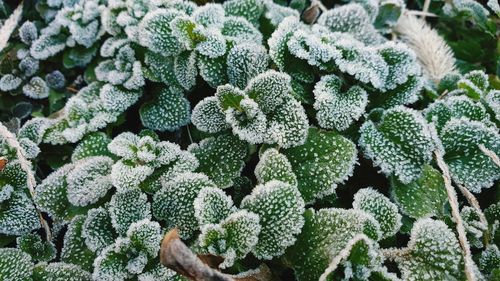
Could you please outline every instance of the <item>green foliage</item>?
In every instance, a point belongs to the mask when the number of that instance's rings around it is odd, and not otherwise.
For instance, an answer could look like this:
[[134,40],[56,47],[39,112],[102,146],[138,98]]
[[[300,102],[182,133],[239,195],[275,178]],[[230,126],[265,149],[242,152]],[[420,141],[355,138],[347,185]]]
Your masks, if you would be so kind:
[[352,174],[357,158],[357,150],[354,144],[348,139],[335,132],[322,131],[315,128],[310,128],[306,143],[300,146],[281,151],[288,159],[297,178],[298,188],[306,203],[310,203],[315,200],[334,193],[336,186],[349,178]]
[[304,223],[302,215],[304,211],[304,202],[299,192],[295,186],[277,180],[273,180],[264,184],[256,186],[250,195],[244,198],[241,204],[242,208],[259,215],[261,228],[258,238],[258,242],[252,252],[258,258],[267,260],[282,255],[289,246],[293,245]]
[[391,178],[391,196],[398,205],[403,213],[413,218],[417,219],[432,216],[443,216],[445,205],[447,201],[447,195],[441,173],[430,166],[424,166],[422,175],[417,179],[408,184],[403,184],[394,177]]
[[381,117],[375,116],[376,120],[367,120],[360,129],[361,136],[359,142],[364,151],[366,157],[370,158],[376,166],[380,167],[382,172],[387,175],[394,175],[403,183],[409,183],[421,176],[423,165],[430,162],[435,145],[434,144],[427,124],[419,112],[403,107],[396,107],[383,112]]
[[420,280],[428,278],[435,279],[448,279],[453,278],[459,280],[464,279],[463,264],[463,259],[458,241],[452,231],[443,222],[430,219],[421,219],[414,224],[408,245],[408,255],[401,257],[397,260],[402,273],[403,280]]
[[193,144],[188,147],[188,151],[194,155],[198,159],[199,165],[195,172],[205,173],[219,188],[226,188],[233,185],[233,179],[239,176],[244,165],[244,160],[248,154],[248,148],[246,143],[231,135],[221,135],[216,137],[204,139],[198,144]]
[[33,234],[30,233],[17,238],[17,244],[18,248],[24,252],[29,254],[33,260],[44,262],[52,261],[56,256],[56,249],[53,243],[42,240],[39,235]]
[[401,216],[398,212],[398,207],[386,197],[377,191],[371,188],[366,188],[358,191],[354,196],[353,209],[361,210],[373,216],[380,226],[381,236],[382,239],[395,235],[399,230],[401,226]]
[[[332,3],[302,0],[226,0],[210,3],[181,0],[50,0],[24,1],[19,20],[6,19],[15,12],[14,1],[0,0],[0,25],[7,41],[0,51],[0,280],[71,280],[136,281],[204,279],[178,263],[175,271],[163,265],[162,235],[178,228],[182,242],[208,266],[235,279],[321,280],[467,280],[466,270],[473,270],[477,280],[497,280],[499,271],[500,211],[497,190],[500,172],[497,161],[500,153],[500,90],[497,30],[499,8],[495,1],[450,0],[443,1],[357,0]],[[458,194],[459,221],[452,191],[444,186],[448,170]],[[399,17],[411,17],[423,9],[425,15],[406,27]],[[427,24],[436,33],[419,32]],[[176,261],[185,257],[183,252],[173,252]],[[466,255],[470,247],[473,262]]]
[[372,217],[365,213],[357,210],[333,209],[323,209],[316,211],[309,209],[304,213],[305,223],[302,232],[297,238],[296,244],[288,249],[286,256],[294,270],[298,280],[318,280],[321,275],[328,266],[333,257],[337,256],[353,237],[359,234],[364,234],[373,239],[378,239],[380,232],[378,224]]

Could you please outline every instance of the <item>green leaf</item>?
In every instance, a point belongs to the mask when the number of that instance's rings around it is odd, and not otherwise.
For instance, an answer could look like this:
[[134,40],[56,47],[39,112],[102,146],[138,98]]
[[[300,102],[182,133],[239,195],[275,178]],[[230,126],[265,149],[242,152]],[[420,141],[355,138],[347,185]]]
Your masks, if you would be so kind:
[[206,187],[201,190],[194,201],[194,213],[200,227],[209,224],[216,224],[220,222],[224,219],[228,217],[235,209],[231,197],[225,194],[224,191],[218,188],[210,187]]
[[420,177],[424,165],[430,162],[435,145],[431,138],[431,134],[425,121],[418,111],[399,106],[384,111],[378,123],[368,119],[362,126],[360,130],[361,135],[359,140],[359,144],[363,149],[366,157],[372,159],[375,166],[379,166],[384,174],[397,176],[400,181],[404,183],[408,183]]
[[377,222],[370,216],[363,212],[358,210],[335,209],[323,209],[316,211],[313,209],[309,209],[304,213],[305,223],[301,233],[297,238],[297,242],[287,250],[286,259],[291,265],[295,272],[297,280],[302,281],[316,281],[329,265],[333,258],[337,256],[346,246],[351,239],[357,235],[364,234],[373,239],[378,239],[379,231]]
[[296,187],[280,181],[273,180],[263,184],[259,185],[254,188],[251,194],[244,198],[241,203],[241,208],[248,210],[258,215],[260,219],[261,230],[259,234],[258,242],[252,252],[257,258],[268,260],[283,254],[287,248],[295,243],[296,237],[300,232],[304,223],[302,215],[304,211],[304,201]]
[[357,159],[357,150],[355,144],[351,141],[337,133],[333,132],[324,131],[314,128],[310,128],[306,143],[300,146],[283,150],[281,151],[288,159],[297,178],[299,190],[306,203],[311,203],[318,199],[330,194],[334,193],[337,184],[344,182],[347,178],[351,176]]
[[156,99],[142,105],[139,112],[142,123],[145,127],[155,130],[162,131],[174,131],[188,123],[190,118],[190,105],[188,100],[184,97],[184,93],[176,88],[170,87],[170,88],[161,90]]
[[18,249],[12,248],[0,248],[0,279],[7,281],[26,281],[31,280],[31,276],[33,268],[33,263],[30,256],[26,253]]
[[441,221],[432,220],[433,219],[422,219],[416,222],[413,227],[407,249],[408,254],[397,258],[396,260],[401,271],[403,280],[464,280],[464,266],[461,249],[453,231],[448,228],[448,226]]
[[390,177],[391,187],[391,196],[398,205],[403,213],[413,218],[417,219],[432,216],[443,217],[445,205],[448,200],[443,178],[441,173],[429,165],[425,165],[421,176],[408,184],[403,184],[394,177]]
[[110,152],[107,147],[111,140],[107,135],[101,132],[94,132],[85,136],[78,144],[75,148],[71,156],[71,161],[74,162],[87,157],[96,156],[110,156],[108,157],[114,156]]
[[151,208],[146,195],[137,189],[132,189],[122,192],[113,195],[109,204],[109,212],[112,224],[116,231],[121,235],[125,235],[127,232],[131,224],[140,220],[151,218]]
[[255,175],[259,183],[264,184],[272,180],[278,180],[289,184],[293,186],[298,186],[297,178],[294,173],[291,165],[285,155],[281,154],[277,150],[273,148],[269,148],[260,156],[260,160],[255,169]]
[[86,281],[91,280],[91,274],[80,267],[74,264],[59,262],[47,264],[45,263],[40,263],[35,266],[33,270],[33,276],[34,280],[41,281],[54,281],[58,280],[77,281]]
[[222,188],[232,187],[233,179],[239,176],[245,164],[244,160],[248,154],[248,148],[245,142],[230,134],[226,134],[215,137],[205,139],[198,144],[193,144],[188,147],[188,151],[192,153],[199,161],[199,165],[196,171],[206,175],[218,186]]
[[245,210],[241,210],[230,215],[218,224],[209,224],[201,228],[202,232],[199,239],[200,246],[205,249],[211,254],[223,257],[225,261],[219,266],[223,268],[232,266],[235,260],[244,258],[255,246],[258,240],[258,236],[261,229],[259,222],[259,216]]
[[197,173],[183,173],[170,181],[165,183],[162,188],[154,195],[152,204],[153,214],[158,220],[162,220],[166,222],[168,228],[178,228],[180,232],[181,237],[186,238],[191,237],[198,228],[198,223],[195,215],[194,202],[199,192],[206,187],[217,187],[206,175]]
[[395,235],[400,229],[402,224],[401,221],[401,216],[398,212],[397,206],[381,193],[371,188],[365,188],[358,191],[354,196],[353,204],[353,209],[357,209],[365,212],[371,215],[376,219],[380,226],[381,234],[381,240]]
[[96,257],[95,253],[86,246],[84,238],[82,236],[82,228],[85,221],[85,216],[78,216],[73,219],[73,221],[68,225],[68,229],[64,237],[64,242],[63,247],[61,253],[61,261],[77,265],[86,270],[91,271],[93,267],[93,262]]
[[18,248],[25,252],[29,254],[33,260],[38,261],[47,262],[53,260],[56,256],[57,252],[55,247],[52,242],[44,241],[41,238],[38,234],[32,234],[30,233],[17,238],[17,242]]

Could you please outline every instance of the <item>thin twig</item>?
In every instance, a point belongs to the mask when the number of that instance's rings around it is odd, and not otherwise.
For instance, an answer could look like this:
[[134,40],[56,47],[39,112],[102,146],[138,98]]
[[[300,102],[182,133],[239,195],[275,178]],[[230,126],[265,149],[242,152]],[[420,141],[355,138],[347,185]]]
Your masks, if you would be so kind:
[[415,10],[407,10],[405,13],[405,14],[410,15],[417,16],[434,17],[438,17],[438,15],[434,14],[435,13],[421,11]]
[[423,19],[425,19],[426,15],[428,12],[430,5],[431,0],[425,0],[423,6],[422,13],[423,11],[422,18]]
[[188,134],[189,139],[191,144],[193,143],[193,140],[190,132],[189,125],[186,125],[186,127]]
[[18,23],[21,18],[21,16],[23,8],[23,2],[21,2],[18,6],[4,23],[4,24],[0,29],[0,51],[2,51],[7,45],[7,43],[12,33],[15,29],[17,27]]
[[398,259],[401,258],[406,258],[410,253],[410,249],[408,248],[404,248],[398,249],[400,248],[388,248],[386,249],[381,249],[381,252],[385,259],[393,260],[393,261]]
[[221,262],[217,260],[221,257],[212,256],[211,258],[206,256],[201,258],[195,254],[180,240],[177,229],[172,229],[164,236],[160,251],[160,263],[182,275],[196,281],[269,281],[273,280],[271,270],[264,264],[255,269],[236,275],[228,275],[210,267],[209,265],[217,266],[215,265]]
[[479,148],[485,155],[489,156],[494,163],[499,167],[500,167],[500,159],[496,153],[494,151],[490,150],[487,148],[482,144],[481,145],[480,143]]
[[312,0],[311,2],[311,6],[316,5],[320,8],[321,12],[323,12],[323,13],[327,11],[328,10],[321,1],[322,0]]
[[449,202],[451,207],[452,215],[456,223],[456,229],[458,233],[458,238],[463,252],[464,260],[464,268],[466,277],[468,281],[475,281],[476,279],[475,274],[473,268],[473,263],[469,244],[467,240],[464,225],[461,217],[459,211],[458,201],[456,193],[452,185],[451,180],[449,169],[445,162],[444,162],[442,153],[436,149],[434,152],[437,164],[443,173],[443,177],[448,197]]
[[[5,138],[8,145],[16,150],[16,155],[22,170],[26,173],[27,177],[27,186],[29,191],[32,198],[34,198],[35,194],[35,190],[36,182],[34,174],[32,168],[31,162],[26,159],[24,150],[19,143],[13,133],[12,133],[0,122],[0,135]],[[47,222],[43,217],[42,214],[35,204],[34,206],[40,221],[41,225],[44,229],[46,236],[47,241],[51,241],[52,237],[51,236],[50,228]]]
[[371,243],[369,239],[366,235],[362,234],[358,234],[348,241],[347,245],[332,259],[329,265],[325,270],[321,276],[320,275],[319,281],[326,281],[329,275],[336,270],[342,260],[344,260],[348,258],[350,254],[352,249],[356,243],[362,240],[363,240],[367,243]]

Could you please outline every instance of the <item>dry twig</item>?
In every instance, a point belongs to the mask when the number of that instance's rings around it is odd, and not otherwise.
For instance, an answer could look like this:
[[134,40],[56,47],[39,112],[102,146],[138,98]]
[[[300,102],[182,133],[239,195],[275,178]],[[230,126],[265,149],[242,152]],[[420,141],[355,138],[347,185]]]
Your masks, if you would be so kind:
[[456,225],[456,229],[458,233],[458,238],[463,252],[464,260],[464,267],[466,276],[468,281],[475,281],[476,277],[473,268],[473,263],[469,244],[467,240],[464,225],[462,219],[460,215],[457,196],[451,182],[451,178],[448,167],[444,161],[442,153],[437,150],[434,152],[437,163],[439,167],[443,173],[443,177],[452,213],[452,217],[454,218]]
[[[34,174],[32,168],[31,162],[26,159],[24,149],[20,145],[13,133],[12,133],[0,122],[0,134],[6,141],[8,145],[16,150],[16,155],[22,170],[26,173],[27,177],[27,186],[32,198],[34,199],[36,182]],[[47,222],[43,217],[40,211],[35,205],[36,210],[41,224],[44,229],[46,236],[47,241],[52,240],[50,228]]]
[[160,252],[160,261],[163,265],[192,280],[199,281],[265,281],[272,280],[272,275],[268,267],[264,265],[255,270],[234,276],[225,274],[215,269],[211,268],[208,264],[215,266],[221,262],[217,257],[202,256],[201,258],[197,256],[180,240],[177,229],[173,229],[167,233],[163,239]]

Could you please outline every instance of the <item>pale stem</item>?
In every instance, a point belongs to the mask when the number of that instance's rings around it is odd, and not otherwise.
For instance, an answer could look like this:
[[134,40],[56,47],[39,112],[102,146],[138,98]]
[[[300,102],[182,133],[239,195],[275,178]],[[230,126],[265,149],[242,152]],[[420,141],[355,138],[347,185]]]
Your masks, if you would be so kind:
[[[34,174],[32,168],[31,162],[26,159],[24,149],[20,145],[13,133],[12,133],[0,122],[0,135],[5,138],[8,145],[16,150],[16,155],[22,170],[26,173],[27,177],[27,186],[29,191],[32,198],[33,199],[35,195],[35,190],[36,182]],[[51,236],[50,228],[48,224],[35,204],[34,205],[37,213],[41,224],[44,229],[46,236],[47,241],[50,241],[52,237]]]

